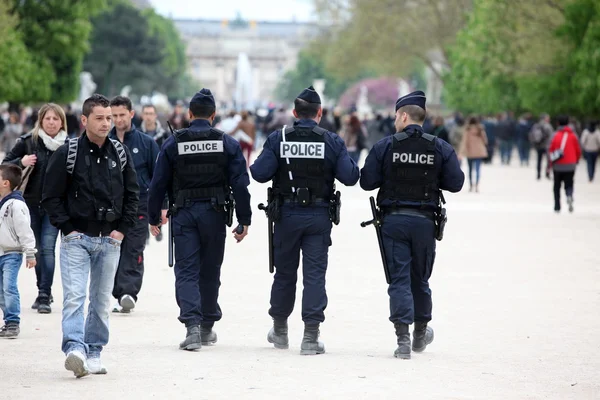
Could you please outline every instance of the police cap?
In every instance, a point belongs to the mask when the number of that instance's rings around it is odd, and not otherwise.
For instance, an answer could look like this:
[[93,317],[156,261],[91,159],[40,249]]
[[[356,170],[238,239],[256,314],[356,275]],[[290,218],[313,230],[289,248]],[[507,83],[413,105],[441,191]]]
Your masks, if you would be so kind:
[[189,104],[193,103],[200,104],[208,106],[216,106],[214,98],[210,90],[205,88],[203,88],[198,92],[194,95]]
[[314,86],[309,86],[309,87],[305,89],[299,94],[297,98],[301,99],[309,103],[316,104],[321,104],[321,100],[319,95],[313,87]]
[[396,103],[395,109],[396,111],[402,107],[409,105],[415,105],[425,110],[426,108],[426,97],[424,91],[415,91],[411,93],[399,98]]

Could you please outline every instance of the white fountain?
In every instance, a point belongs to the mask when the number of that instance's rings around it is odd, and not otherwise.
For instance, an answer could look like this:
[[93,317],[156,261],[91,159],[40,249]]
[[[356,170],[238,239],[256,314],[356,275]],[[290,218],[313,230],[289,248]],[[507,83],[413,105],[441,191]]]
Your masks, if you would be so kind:
[[254,103],[255,99],[252,98],[253,91],[252,84],[253,79],[252,68],[248,57],[246,53],[240,53],[238,56],[236,76],[236,86],[234,99],[236,108],[238,111],[246,109],[246,110],[254,108]]

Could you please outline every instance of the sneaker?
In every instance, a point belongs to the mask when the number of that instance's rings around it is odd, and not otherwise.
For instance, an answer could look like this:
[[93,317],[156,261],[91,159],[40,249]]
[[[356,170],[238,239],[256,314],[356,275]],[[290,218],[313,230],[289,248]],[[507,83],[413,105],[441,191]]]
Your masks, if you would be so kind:
[[85,376],[89,374],[90,372],[87,365],[86,359],[81,351],[76,350],[68,353],[64,364],[66,369],[73,372],[76,378],[80,378]]
[[569,208],[569,212],[573,213],[574,209],[573,203],[574,201],[572,196],[568,196],[567,199],[567,203]]
[[40,294],[38,297],[38,307],[37,309],[38,313],[43,314],[49,314],[51,313],[50,298],[47,294]]
[[124,313],[130,313],[135,307],[136,303],[133,297],[129,295],[124,295],[120,298],[119,303],[122,309],[121,312]]
[[107,374],[107,370],[106,368],[102,363],[100,357],[91,357],[93,358],[88,358],[87,363],[89,371],[92,374],[96,374],[100,375]]
[[112,310],[113,313],[119,313],[123,310],[122,309],[119,303],[117,301],[114,306]]
[[20,329],[19,324],[12,323],[8,323],[0,329],[0,337],[3,337],[9,339],[16,339],[20,333]]

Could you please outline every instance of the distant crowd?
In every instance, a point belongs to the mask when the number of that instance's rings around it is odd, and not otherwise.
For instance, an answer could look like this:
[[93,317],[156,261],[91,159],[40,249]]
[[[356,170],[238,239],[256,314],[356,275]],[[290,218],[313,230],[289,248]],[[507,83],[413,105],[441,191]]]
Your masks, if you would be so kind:
[[[454,147],[461,161],[465,159],[469,173],[470,190],[478,193],[482,164],[490,164],[498,153],[501,165],[510,165],[515,151],[521,166],[529,166],[531,161],[535,163],[536,177],[539,181],[544,175],[551,180],[553,170],[552,163],[548,161],[553,136],[562,131],[558,116],[553,118],[546,114],[535,117],[528,113],[517,118],[510,111],[496,115],[474,116],[465,117],[460,112],[447,117],[439,115],[429,115],[424,124],[424,131],[448,142]],[[235,111],[220,110],[214,122],[215,126],[238,140],[249,165],[253,151],[260,150],[267,135],[285,125],[293,125],[294,119],[290,108],[283,106],[266,109]],[[358,163],[364,150],[369,150],[378,140],[395,133],[393,114],[379,114],[366,118],[354,110],[346,112],[324,108],[320,126],[339,135],[343,138],[351,157]],[[188,126],[188,114],[182,101],[178,101],[168,114],[159,113],[153,105],[138,105],[132,122],[137,128],[153,137],[160,147],[170,133],[167,122],[176,130]],[[8,153],[14,146],[19,136],[32,130],[37,119],[37,110],[27,108],[18,113],[0,109],[0,152]],[[590,182],[594,180],[597,161],[600,151],[600,126],[596,120],[585,124],[569,118],[568,125],[576,137],[587,166],[587,176]],[[82,130],[79,117],[68,104],[64,107],[69,137],[79,136]]]

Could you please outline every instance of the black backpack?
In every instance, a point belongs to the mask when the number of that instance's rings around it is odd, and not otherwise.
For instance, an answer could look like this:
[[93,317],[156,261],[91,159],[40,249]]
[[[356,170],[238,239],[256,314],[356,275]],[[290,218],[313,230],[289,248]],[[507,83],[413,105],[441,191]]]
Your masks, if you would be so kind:
[[[68,174],[71,176],[74,170],[77,156],[78,144],[79,138],[73,138],[68,140],[68,151],[66,167]],[[127,163],[127,155],[124,146],[119,141],[108,138],[117,152],[120,161],[121,171],[124,171],[125,167]]]

